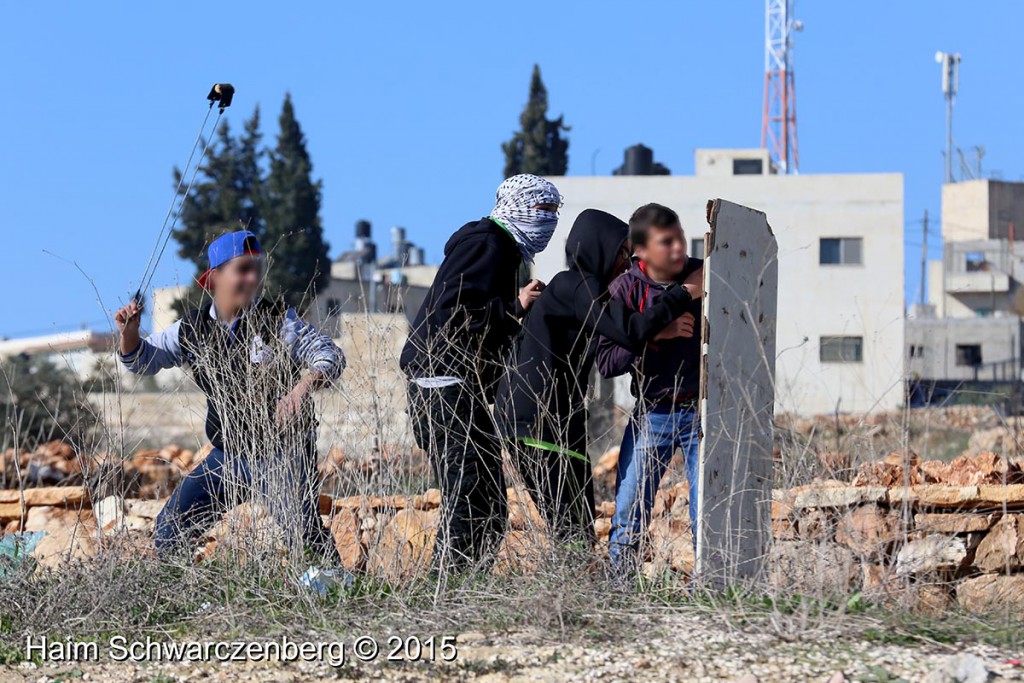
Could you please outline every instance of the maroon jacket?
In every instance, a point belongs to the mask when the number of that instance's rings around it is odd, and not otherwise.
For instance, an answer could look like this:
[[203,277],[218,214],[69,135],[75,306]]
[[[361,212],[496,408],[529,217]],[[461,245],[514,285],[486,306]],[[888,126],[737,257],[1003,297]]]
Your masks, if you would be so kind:
[[[661,405],[683,400],[695,399],[698,393],[701,339],[701,299],[691,303],[688,311],[695,317],[694,337],[649,342],[643,352],[637,355],[602,336],[598,342],[597,367],[604,378],[615,377],[629,372],[632,377],[632,394],[649,406],[653,404]],[[667,287],[647,277],[642,261],[635,261],[631,269],[618,277],[609,287],[610,296],[625,301],[632,309],[643,312],[662,296]],[[688,258],[686,265],[675,280],[680,283],[704,264],[702,259]]]

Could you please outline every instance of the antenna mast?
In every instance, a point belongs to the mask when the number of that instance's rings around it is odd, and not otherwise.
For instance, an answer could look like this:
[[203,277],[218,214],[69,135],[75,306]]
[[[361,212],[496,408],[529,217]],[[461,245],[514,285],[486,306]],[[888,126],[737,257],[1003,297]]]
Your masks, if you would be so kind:
[[942,89],[946,102],[946,141],[945,164],[945,183],[955,183],[954,172],[954,144],[952,132],[952,121],[955,102],[958,89],[960,53],[946,53],[941,51],[936,53],[935,60],[942,66]]
[[765,80],[761,146],[768,149],[773,170],[779,174],[798,173],[798,155],[795,90],[793,66],[793,34],[803,28],[802,23],[793,19],[793,8],[795,0],[766,0]]

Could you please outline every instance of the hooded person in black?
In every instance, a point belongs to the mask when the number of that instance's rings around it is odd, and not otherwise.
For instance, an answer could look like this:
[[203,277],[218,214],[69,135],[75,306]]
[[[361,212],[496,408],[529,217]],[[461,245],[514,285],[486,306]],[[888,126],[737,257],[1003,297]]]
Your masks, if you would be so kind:
[[467,568],[479,561],[489,562],[503,537],[507,515],[507,496],[502,470],[501,444],[489,405],[522,316],[538,296],[544,285],[534,280],[520,290],[518,274],[521,264],[545,247],[555,229],[561,199],[555,186],[538,176],[523,174],[506,179],[498,189],[496,205],[490,216],[461,227],[445,245],[445,257],[416,317],[399,361],[409,379],[408,392],[409,412],[417,445],[428,453],[441,494],[441,518],[433,556],[434,567],[439,573]]
[[594,499],[590,460],[587,453],[586,398],[599,335],[639,353],[649,341],[686,334],[675,322],[689,308],[691,293],[681,285],[672,286],[658,302],[641,313],[608,296],[607,285],[630,265],[629,225],[609,213],[589,208],[577,217],[566,242],[567,270],[557,274],[537,299],[522,325],[513,366],[502,382],[496,402],[499,423],[512,443],[513,458],[550,529],[563,541],[578,537],[592,544]]

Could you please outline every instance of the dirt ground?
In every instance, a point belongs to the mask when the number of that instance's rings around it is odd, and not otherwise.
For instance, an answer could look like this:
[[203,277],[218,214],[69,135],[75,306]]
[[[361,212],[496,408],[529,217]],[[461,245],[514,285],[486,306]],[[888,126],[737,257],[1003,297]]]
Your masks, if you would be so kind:
[[453,662],[387,660],[385,649],[371,662],[358,661],[349,642],[344,665],[336,669],[325,662],[258,662],[120,663],[102,659],[96,662],[24,663],[4,669],[3,680],[46,683],[77,680],[158,683],[193,680],[216,681],[300,681],[334,679],[404,681],[431,680],[454,681],[744,681],[824,682],[861,681],[892,683],[899,681],[1024,681],[1024,669],[1018,660],[1023,654],[981,644],[882,644],[868,640],[848,640],[839,632],[818,631],[796,639],[782,639],[759,626],[745,630],[709,622],[706,617],[673,615],[631,630],[630,637],[620,641],[606,639],[562,641],[542,632],[523,632],[500,634],[463,633],[456,636],[457,656]]

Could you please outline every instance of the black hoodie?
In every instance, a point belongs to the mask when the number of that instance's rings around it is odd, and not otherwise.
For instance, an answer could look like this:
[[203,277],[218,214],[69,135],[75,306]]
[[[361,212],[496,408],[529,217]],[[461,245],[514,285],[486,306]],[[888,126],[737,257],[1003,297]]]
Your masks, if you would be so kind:
[[518,341],[514,365],[502,382],[496,403],[498,418],[507,436],[537,439],[581,453],[586,451],[586,415],[585,402],[594,356],[596,338],[601,335],[637,353],[667,325],[686,310],[691,301],[689,293],[678,285],[671,287],[658,302],[641,313],[608,296],[607,287],[616,273],[612,272],[622,245],[628,238],[628,224],[608,213],[588,208],[574,222],[566,243],[567,270],[556,274],[526,315]]
[[465,225],[452,235],[444,249],[445,257],[414,321],[400,358],[401,369],[412,379],[439,376],[454,376],[469,382],[480,382],[489,394],[500,374],[509,344],[519,328],[518,271],[522,258],[516,242],[506,230],[488,217]]

